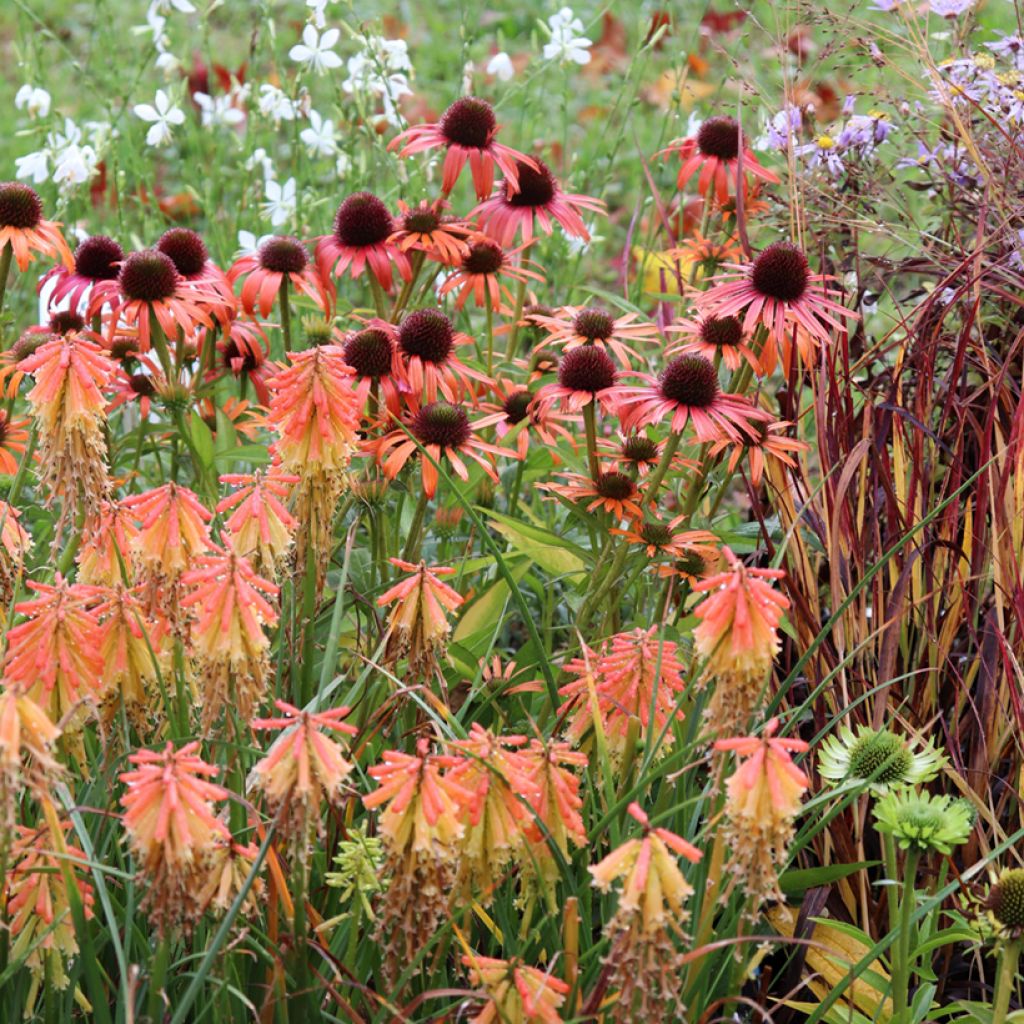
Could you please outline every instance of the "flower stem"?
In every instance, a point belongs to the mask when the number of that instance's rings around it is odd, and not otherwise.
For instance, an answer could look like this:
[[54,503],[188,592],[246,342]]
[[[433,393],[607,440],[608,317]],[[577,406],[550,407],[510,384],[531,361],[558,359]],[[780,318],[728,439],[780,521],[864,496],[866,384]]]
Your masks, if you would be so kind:
[[489,377],[493,377],[493,353],[494,349],[493,338],[493,309],[489,290],[485,292],[485,315],[487,346],[487,371]]
[[591,400],[583,409],[584,422],[586,435],[586,445],[589,471],[592,479],[596,481],[599,474],[599,467],[596,449],[596,417],[595,400]]
[[[518,283],[515,307],[511,325],[506,352],[506,362],[511,363],[516,356],[519,333],[519,323],[521,319],[524,306],[527,281],[525,277]],[[523,254],[525,258],[525,249]]]
[[282,333],[285,353],[291,352],[292,346],[291,316],[289,298],[289,276],[285,273],[282,277],[279,299]]
[[165,980],[170,958],[170,939],[166,936],[162,936],[159,940],[151,972],[147,1006],[148,1017],[152,1021],[159,1021],[163,1019],[163,1011],[165,1003],[164,994]]
[[412,273],[408,281],[406,281],[392,308],[390,318],[391,322],[396,322],[396,318],[405,308],[418,279],[425,260],[425,253],[419,250],[413,253],[411,264]]
[[369,275],[370,283],[377,315],[383,320],[387,320],[387,302],[385,293],[382,286],[372,271]]
[[657,491],[668,471],[681,441],[681,435],[676,432],[671,432],[666,442],[660,461],[648,481],[643,504],[645,504],[656,497]]
[[[915,879],[919,853],[911,848],[906,855],[903,871],[903,880],[897,922],[890,919],[890,930],[898,923],[899,931],[893,947],[892,962],[893,1024],[907,1024],[908,1019],[910,973],[910,941],[911,921],[915,904]],[[895,871],[889,881],[896,881]],[[888,850],[885,856],[888,862],[889,856]],[[895,851],[891,852],[895,861]],[[890,913],[893,904],[890,900]]]
[[429,499],[425,490],[421,491],[410,528],[406,544],[403,552],[402,559],[411,562],[416,560],[419,556],[421,544],[423,522]]
[[6,291],[10,275],[10,271],[12,262],[13,250],[12,246],[8,243],[0,253],[0,313],[3,310]]
[[1000,947],[998,967],[995,984],[991,1024],[1003,1024],[1007,1014],[1011,994],[1014,988],[1019,959],[1024,939],[1016,938],[1003,941]]

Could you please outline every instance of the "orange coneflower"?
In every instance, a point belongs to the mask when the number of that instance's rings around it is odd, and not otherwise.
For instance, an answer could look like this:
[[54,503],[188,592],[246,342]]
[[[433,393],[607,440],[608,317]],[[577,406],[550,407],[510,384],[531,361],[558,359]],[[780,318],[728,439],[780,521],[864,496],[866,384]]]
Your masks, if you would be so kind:
[[[643,479],[660,463],[666,444],[664,440],[659,441],[649,437],[645,433],[618,430],[614,438],[598,438],[597,451],[599,457],[612,463],[637,478]],[[670,465],[671,472],[681,469],[694,469],[697,464],[674,453]]]
[[758,698],[779,647],[778,627],[789,600],[767,582],[783,578],[783,570],[748,568],[726,547],[722,552],[728,568],[723,572],[694,584],[694,590],[708,595],[693,612],[700,621],[694,631],[695,649],[706,664],[706,673],[718,680],[709,710],[713,728],[734,730],[744,725]]
[[80,508],[94,514],[109,491],[106,461],[107,448],[104,436],[105,402],[102,392],[113,375],[116,366],[99,345],[83,334],[54,336],[17,365],[19,370],[34,375],[35,385],[27,396],[37,425],[39,440],[39,458],[43,468],[41,479],[47,492],[47,505],[58,495],[62,500],[62,520]]
[[772,460],[792,468],[797,466],[792,454],[810,450],[811,445],[798,439],[786,436],[786,431],[793,425],[789,420],[757,424],[754,436],[735,440],[720,440],[712,445],[708,453],[710,458],[729,448],[728,470],[733,473],[743,457],[747,458],[751,484],[759,488],[767,461]]
[[719,316],[709,315],[690,320],[683,320],[667,327],[665,332],[683,335],[681,340],[668,348],[665,354],[669,357],[679,354],[695,353],[709,360],[719,358],[729,371],[736,372],[745,360],[757,375],[763,372],[760,361],[750,346],[751,339],[744,330],[741,321],[735,316]]
[[390,879],[381,908],[376,939],[383,944],[386,975],[392,982],[419,954],[448,916],[448,897],[457,869],[458,845],[463,832],[462,815],[474,796],[442,772],[458,763],[456,758],[431,753],[429,739],[418,740],[415,756],[388,749],[382,754],[382,762],[367,770],[379,787],[362,799],[367,810],[384,807],[378,818],[378,828],[386,847],[386,859],[381,872]]
[[122,582],[130,584],[133,580],[133,568],[132,553],[138,531],[131,511],[123,502],[102,501],[96,512],[85,524],[82,531],[82,540],[76,558],[79,581],[99,586],[113,586]]
[[18,463],[12,453],[24,453],[29,433],[24,429],[28,424],[28,419],[11,420],[6,412],[0,411],[0,473],[11,475],[17,474]]
[[288,282],[295,291],[306,295],[322,310],[329,310],[331,302],[321,277],[310,264],[308,252],[303,244],[296,238],[288,236],[276,236],[263,241],[255,252],[245,254],[232,265],[228,272],[228,279],[233,286],[240,277],[245,277],[240,297],[243,308],[247,314],[254,315],[257,303],[261,317],[268,317],[283,285]]
[[298,523],[285,506],[293,485],[299,482],[299,476],[285,473],[276,465],[265,471],[258,471],[254,474],[227,474],[220,476],[220,482],[237,488],[232,494],[222,500],[216,507],[217,514],[231,513],[225,523],[230,536],[230,544],[238,554],[250,560],[257,572],[273,577],[285,559],[292,545],[294,532]]
[[114,239],[100,234],[81,241],[75,250],[72,265],[59,264],[41,277],[37,288],[40,292],[48,281],[55,282],[48,301],[51,309],[66,302],[68,312],[77,313],[85,304],[87,317],[95,315],[116,299],[119,269],[125,255],[123,249]]
[[[199,325],[212,328],[213,322],[200,297],[201,293],[198,287],[186,287],[171,258],[158,250],[151,249],[130,253],[122,263],[118,277],[118,294],[111,299],[112,309],[108,319],[107,340],[112,346],[116,334],[133,331],[138,352],[144,353],[150,350],[154,323],[162,332],[165,339],[176,340],[180,330],[187,336],[193,335]],[[169,372],[170,366],[164,365],[165,372]],[[161,362],[167,357],[162,352]]]
[[11,831],[14,827],[22,796],[26,791],[39,800],[48,797],[52,784],[60,778],[63,770],[54,756],[56,743],[62,732],[36,701],[26,696],[24,684],[4,682],[0,694],[0,862],[5,852]]
[[511,246],[518,231],[524,243],[532,242],[536,236],[536,228],[551,236],[554,222],[559,224],[567,235],[589,242],[590,236],[582,218],[583,213],[604,214],[605,206],[602,201],[585,195],[565,193],[546,164],[537,158],[529,164],[517,159],[515,180],[506,177],[493,195],[475,208],[470,215],[478,217],[484,230],[504,246]]
[[678,708],[678,696],[685,688],[675,643],[661,638],[655,626],[650,629],[616,634],[597,651],[587,649],[582,657],[573,659],[564,666],[565,672],[575,677],[558,692],[567,698],[559,710],[560,715],[570,713],[566,733],[572,743],[577,743],[595,726],[595,716],[599,716],[610,754],[618,761],[626,751],[630,720],[639,719],[641,734],[649,742],[660,741],[659,752],[666,752],[673,744],[673,734],[666,724],[683,717]]
[[[402,407],[400,394],[409,387],[396,371],[395,334],[390,324],[373,317],[363,329],[352,332],[343,339],[344,360],[353,370],[359,410],[372,420],[382,413],[379,404],[378,392],[383,397],[386,410],[395,416],[400,415]],[[372,398],[368,409],[366,403]]]
[[153,248],[169,257],[178,273],[184,290],[193,292],[199,305],[218,319],[225,326],[234,316],[236,311],[236,300],[230,283],[223,270],[210,259],[206,245],[201,236],[190,228],[172,227],[161,236]]
[[678,174],[677,187],[681,190],[693,176],[699,172],[697,188],[700,195],[705,196],[713,188],[715,197],[720,204],[726,203],[731,195],[735,194],[742,145],[742,164],[744,172],[771,184],[778,184],[779,178],[760,164],[741,133],[740,125],[735,119],[725,116],[716,116],[704,121],[694,136],[673,142],[661,153],[678,153],[682,161]]
[[488,305],[495,312],[511,312],[514,307],[514,298],[501,278],[509,279],[525,284],[530,280],[543,281],[543,275],[527,268],[525,264],[531,262],[524,259],[514,263],[513,257],[529,247],[528,243],[507,251],[501,245],[485,236],[479,235],[472,239],[460,259],[454,261],[455,267],[437,293],[442,296],[459,288],[454,307],[461,310],[471,294],[477,307]]
[[55,823],[53,828],[29,828],[19,825],[12,851],[13,861],[6,880],[8,889],[6,911],[12,951],[24,951],[33,978],[25,1002],[25,1015],[30,1018],[39,988],[42,984],[61,990],[67,987],[69,979],[64,966],[78,951],[76,927],[70,904],[69,879],[75,886],[86,920],[91,919],[94,900],[92,885],[82,877],[88,873],[88,859],[82,850],[66,842],[63,834],[71,827],[69,822]]
[[224,824],[214,815],[213,802],[228,798],[228,790],[207,780],[221,770],[201,759],[197,740],[176,750],[169,740],[162,751],[140,750],[128,757],[135,768],[118,776],[127,788],[120,800],[133,854],[139,861],[139,876],[148,889],[143,904],[161,935],[177,924],[188,930],[204,910],[200,897],[217,841],[231,838]]
[[151,727],[154,688],[159,675],[168,669],[170,660],[169,631],[167,622],[157,614],[147,613],[134,592],[118,582],[93,610],[100,621],[100,634],[98,641],[104,665],[103,675],[108,687],[103,716],[109,725],[122,706],[138,728],[145,730]]
[[670,432],[678,435],[692,422],[697,439],[702,442],[753,435],[753,421],[771,419],[770,414],[753,406],[745,396],[722,392],[715,367],[710,361],[699,355],[680,355],[671,360],[659,376],[637,372],[633,374],[647,383],[640,385],[621,385],[612,389],[608,399],[615,403],[619,417],[627,428],[641,427],[668,419]]
[[[629,475],[614,470],[601,471],[595,477],[569,472],[555,474],[564,479],[565,483],[538,483],[537,488],[560,496],[572,502],[583,502],[592,499],[586,506],[586,512],[592,512],[599,509],[612,516],[616,523],[624,519],[642,519],[644,514],[640,491],[635,481]],[[653,503],[648,502],[648,507],[653,507]]]
[[54,585],[27,580],[26,587],[38,596],[15,605],[15,613],[26,619],[7,631],[7,649],[3,665],[3,678],[6,684],[20,686],[24,694],[34,699],[65,732],[77,731],[85,718],[85,705],[98,702],[108,685],[103,673],[103,659],[95,639],[100,631],[97,616],[89,607],[102,592],[100,588],[79,584],[69,584],[58,572]]
[[623,536],[626,542],[643,547],[649,560],[658,557],[682,560],[694,555],[705,560],[712,560],[717,557],[717,536],[705,530],[677,530],[678,526],[690,518],[686,513],[666,522],[656,519],[646,519],[632,522],[626,530],[614,528],[609,531],[613,534]]
[[394,342],[392,374],[400,381],[400,389],[409,393],[417,403],[437,401],[439,395],[451,402],[458,402],[472,386],[471,381],[490,384],[487,376],[468,367],[456,357],[457,347],[472,345],[472,340],[464,333],[456,331],[450,318],[439,309],[427,307],[408,313],[397,327],[380,320],[371,321],[371,326],[387,332]]
[[329,281],[331,274],[341,278],[347,270],[353,279],[358,279],[368,267],[375,279],[385,291],[390,291],[393,279],[392,264],[397,268],[403,279],[411,280],[412,272],[407,254],[393,240],[396,223],[386,205],[376,196],[368,191],[353,193],[341,203],[336,212],[332,234],[319,237],[316,241],[315,256],[318,269],[325,284]]
[[393,666],[404,656],[408,658],[412,674],[426,675],[433,671],[439,658],[444,658],[451,629],[446,615],[462,605],[464,598],[438,577],[454,575],[454,568],[436,566],[428,568],[424,561],[417,565],[391,557],[391,564],[411,575],[395,584],[376,600],[379,608],[394,604],[389,617],[384,658],[386,664]]
[[0,183],[0,253],[9,246],[20,271],[24,272],[36,254],[59,259],[70,269],[74,264],[73,257],[60,230],[60,224],[42,219],[43,208],[41,199],[34,189],[22,183],[9,181]]
[[789,845],[793,835],[793,821],[809,783],[807,775],[792,763],[791,752],[805,752],[809,745],[801,740],[774,737],[780,721],[774,717],[765,726],[762,735],[719,740],[714,743],[715,751],[735,753],[742,762],[727,782],[726,818],[727,844],[732,856],[730,867],[742,881],[744,890],[757,904],[765,900],[783,899],[778,887],[778,873],[785,864]]
[[465,221],[443,216],[442,211],[450,205],[441,200],[433,202],[422,200],[414,209],[399,199],[398,204],[401,212],[396,229],[389,239],[403,252],[420,252],[441,263],[450,265],[459,263],[467,251],[466,239],[473,233],[472,225]]
[[137,401],[140,415],[143,419],[148,419],[153,399],[162,393],[166,396],[168,391],[166,379],[163,374],[148,356],[138,356],[133,360],[137,365],[132,373],[128,373],[121,365],[116,368],[108,386],[113,395],[106,409],[108,415],[117,408]]
[[200,669],[203,692],[203,723],[208,727],[229,704],[243,720],[249,719],[266,690],[269,641],[264,628],[276,625],[278,615],[270,600],[277,597],[278,587],[255,572],[248,560],[229,548],[212,545],[212,553],[196,555],[192,567],[181,576],[181,583],[186,592],[180,603],[183,609],[192,609],[191,644]]
[[495,165],[507,179],[510,192],[518,191],[522,166],[535,167],[537,163],[531,158],[495,141],[499,128],[492,105],[481,99],[467,95],[457,100],[447,109],[438,122],[416,125],[405,130],[389,143],[388,150],[399,148],[399,156],[404,157],[437,148],[444,148],[446,152],[442,170],[442,192],[446,196],[452,191],[463,168],[469,163],[477,198],[484,199],[490,195],[493,187]]
[[[256,321],[234,318],[227,329],[216,342],[216,365],[209,371],[209,377],[215,379],[225,373],[229,373],[240,382],[240,392],[244,397],[248,384],[252,385],[259,403],[267,407],[271,401],[267,383],[280,368],[277,363],[269,359],[269,341],[262,325]],[[200,349],[209,342],[210,332],[201,329],[197,336],[200,340]]]
[[464,829],[460,847],[458,886],[468,900],[476,896],[484,907],[490,904],[507,864],[522,850],[530,815],[526,808],[540,800],[541,793],[533,778],[528,761],[518,749],[526,743],[526,736],[497,736],[473,722],[468,739],[451,742],[448,749],[459,758],[450,773],[450,778],[473,796],[462,812]]
[[594,401],[606,410],[614,409],[616,404],[614,395],[618,374],[614,363],[604,350],[596,346],[579,346],[566,352],[558,364],[558,382],[543,385],[537,393],[537,402],[545,406],[558,402],[564,411],[577,413]]
[[345,781],[353,769],[342,748],[331,734],[356,735],[357,729],[343,720],[352,709],[344,707],[316,713],[301,710],[281,700],[275,700],[274,705],[281,717],[254,719],[251,724],[255,730],[285,730],[274,742],[266,756],[256,763],[250,782],[266,796],[270,814],[284,814],[278,822],[278,830],[289,839],[301,858],[308,858],[310,834],[323,831],[320,816],[323,803],[339,808],[345,794]]
[[516,450],[520,459],[525,459],[528,453],[531,437],[535,436],[549,451],[556,466],[560,461],[555,448],[560,438],[576,448],[576,437],[563,424],[576,425],[579,421],[578,417],[554,411],[550,405],[537,402],[535,393],[513,381],[499,378],[494,381],[491,389],[498,402],[480,402],[477,409],[484,414],[476,423],[477,430],[494,424],[496,437],[500,440],[515,432]]
[[435,463],[447,462],[453,472],[465,482],[470,476],[464,458],[473,459],[494,482],[498,483],[498,476],[491,457],[497,455],[519,459],[518,453],[483,441],[474,435],[482,426],[478,423],[470,423],[465,407],[437,400],[423,406],[414,413],[408,423],[408,430],[396,429],[375,442],[370,442],[370,446],[386,477],[394,479],[412,456],[420,459],[422,484],[427,499],[433,498],[436,492],[439,476]]
[[832,331],[846,333],[845,319],[857,319],[858,315],[833,299],[839,293],[826,285],[832,276],[811,273],[806,255],[789,241],[780,241],[767,245],[750,264],[728,265],[728,271],[711,280],[709,289],[699,294],[697,304],[701,313],[718,317],[742,317],[743,333],[751,334],[759,325],[763,327],[769,339],[760,355],[761,364],[767,373],[775,363],[770,356],[772,342],[777,346],[787,367],[791,356],[791,336],[795,334],[798,348],[805,363],[810,363],[817,344],[829,342]]
[[534,314],[531,320],[547,332],[547,337],[541,344],[545,346],[561,346],[567,351],[582,346],[592,345],[610,350],[624,367],[630,367],[630,357],[640,359],[639,355],[629,344],[637,342],[654,342],[658,340],[658,330],[654,324],[638,320],[637,314],[631,313],[616,317],[600,306],[579,307],[567,306],[550,316]]
[[468,969],[470,983],[481,988],[487,1003],[480,1012],[470,1018],[470,1024],[559,1024],[563,1019],[559,1012],[570,990],[570,985],[548,972],[527,965],[516,959],[506,960],[484,957],[471,953],[463,955],[462,962]]
[[675,942],[683,936],[681,925],[687,918],[686,902],[694,890],[681,873],[676,858],[681,857],[695,864],[703,855],[691,843],[665,828],[652,828],[644,811],[634,801],[627,810],[644,828],[643,838],[627,840],[591,869],[594,886],[605,893],[617,879],[623,879],[617,911],[604,929],[611,948],[603,961],[609,971],[608,987],[618,991],[618,998],[610,1009],[610,1020],[623,1024],[640,1020],[658,1020],[673,1016],[681,1004],[683,963]]

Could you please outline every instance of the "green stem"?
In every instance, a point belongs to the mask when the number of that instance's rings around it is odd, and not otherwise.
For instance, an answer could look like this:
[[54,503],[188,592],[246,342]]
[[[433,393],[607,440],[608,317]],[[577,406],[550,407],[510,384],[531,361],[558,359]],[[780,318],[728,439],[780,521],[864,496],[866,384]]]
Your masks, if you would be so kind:
[[1003,1024],[1007,1014],[1011,994],[1014,989],[1020,955],[1024,939],[1017,938],[1003,941],[1000,947],[998,968],[995,984],[991,1024]]
[[387,320],[387,302],[385,293],[382,286],[372,271],[369,274],[369,280],[376,310],[378,317],[383,320]]
[[588,404],[583,407],[583,411],[586,439],[588,466],[591,478],[596,481],[599,474],[599,466],[596,448],[596,399],[592,399]]
[[429,502],[425,489],[421,491],[402,557],[404,561],[413,562],[419,557],[423,524],[426,508]]
[[[506,362],[512,363],[516,355],[519,332],[519,323],[521,319],[524,306],[527,281],[525,277],[519,283],[517,290],[515,309],[513,314],[506,353]],[[523,257],[527,250],[524,250]]]
[[668,437],[659,463],[648,480],[644,498],[645,505],[656,497],[658,489],[669,469],[681,441],[681,434],[673,432]]
[[170,958],[170,940],[166,935],[160,938],[153,964],[148,995],[147,1010],[149,1019],[154,1022],[161,1021],[163,1017],[165,980]]
[[3,310],[7,287],[9,281],[13,252],[12,246],[8,243],[0,253],[0,313]]
[[908,1019],[910,972],[910,959],[912,919],[915,903],[915,880],[919,854],[915,849],[909,849],[905,858],[899,916],[899,932],[894,949],[893,964],[893,996],[894,1012],[893,1021],[897,1024],[907,1024]]
[[487,347],[487,371],[489,377],[493,377],[493,353],[494,349],[493,340],[493,312],[489,289],[485,293],[485,316]]
[[291,316],[289,298],[289,278],[286,273],[282,278],[279,300],[282,333],[285,353],[292,352],[292,341]]
[[401,291],[391,311],[391,322],[397,322],[397,318],[406,307],[425,261],[425,252],[416,250],[413,254],[411,261],[412,273],[409,280],[405,282]]

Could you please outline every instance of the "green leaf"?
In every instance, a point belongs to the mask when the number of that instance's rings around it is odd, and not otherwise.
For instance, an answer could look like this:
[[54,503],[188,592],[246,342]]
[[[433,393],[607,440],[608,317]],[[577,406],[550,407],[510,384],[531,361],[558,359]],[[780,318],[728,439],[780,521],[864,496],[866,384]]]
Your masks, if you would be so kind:
[[206,423],[199,415],[193,412],[190,417],[189,428],[194,449],[203,467],[208,468],[212,465],[215,457],[213,435]]
[[582,555],[571,543],[551,532],[529,524],[509,518],[490,509],[487,514],[494,524],[494,528],[510,542],[515,549],[550,574],[557,576],[572,576],[585,573],[586,563]]
[[[497,621],[504,614],[511,592],[509,585],[504,578],[498,578],[474,600],[462,615],[453,633],[453,641],[471,647],[471,638],[477,637],[483,631],[489,636],[494,632]],[[524,559],[508,567],[514,580],[518,583],[529,569],[529,561]]]
[[802,892],[817,886],[827,885],[867,868],[877,865],[879,860],[846,864],[839,864],[807,869],[795,869],[784,872],[779,878],[779,885],[784,894],[790,895]]

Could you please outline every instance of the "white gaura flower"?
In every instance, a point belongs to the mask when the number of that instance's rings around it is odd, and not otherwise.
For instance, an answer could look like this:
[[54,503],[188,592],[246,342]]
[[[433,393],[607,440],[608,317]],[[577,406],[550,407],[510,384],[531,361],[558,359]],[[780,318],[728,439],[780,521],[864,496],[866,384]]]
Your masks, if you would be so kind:
[[352,167],[352,162],[350,157],[347,153],[339,152],[337,156],[335,167],[337,176],[339,180],[344,180],[348,175]]
[[164,90],[157,90],[153,104],[138,104],[133,109],[136,116],[150,124],[146,137],[146,144],[152,147],[160,147],[166,145],[173,139],[173,127],[184,123],[185,116],[182,110],[173,104]]
[[245,112],[234,104],[235,94],[225,94],[214,97],[202,92],[194,92],[192,98],[199,107],[201,115],[201,124],[205,127],[221,126],[232,127],[236,126],[245,120]]
[[305,64],[308,70],[321,74],[341,66],[343,60],[332,50],[340,36],[340,29],[329,29],[320,34],[314,24],[307,24],[302,31],[302,43],[294,45],[289,52],[289,57],[295,62]]
[[51,104],[51,96],[45,89],[28,84],[24,84],[17,92],[15,98],[15,107],[20,110],[24,109],[31,119],[44,118],[49,114]]
[[310,126],[300,131],[300,139],[305,144],[310,155],[328,157],[334,154],[337,148],[335,128],[333,120],[323,118],[315,109],[309,111]]
[[295,120],[297,104],[280,89],[269,83],[265,83],[260,86],[260,92],[257,104],[258,109],[261,115],[271,119],[276,123]]
[[347,61],[348,78],[341,85],[347,93],[374,102],[379,99],[382,103],[385,120],[394,127],[402,122],[397,109],[398,100],[403,96],[412,95],[407,75],[413,71],[405,40],[390,40],[377,36],[360,37],[364,49]]
[[506,51],[501,51],[493,55],[486,66],[486,72],[502,82],[508,82],[514,77],[515,71],[512,61]]
[[169,13],[173,10],[183,13],[194,13],[196,10],[195,6],[188,0],[151,0],[149,11],[159,14],[164,14]]
[[15,159],[15,175],[18,180],[29,180],[36,184],[42,183],[48,179],[49,175],[50,152],[46,148],[26,154]]
[[274,227],[278,227],[287,223],[294,217],[296,209],[296,179],[292,177],[282,184],[272,179],[265,181],[265,201],[262,205],[262,209]]
[[306,0],[306,5],[311,11],[311,20],[313,25],[318,29],[324,28],[326,23],[325,12],[326,8],[331,0]]
[[96,150],[90,145],[81,146],[74,144],[65,148],[57,157],[52,180],[65,192],[69,192],[77,186],[90,181],[95,175],[99,160]]
[[239,248],[236,254],[236,258],[255,253],[264,242],[275,236],[271,234],[262,235],[257,237],[254,233],[246,230],[238,230],[238,242]]
[[562,63],[571,62],[581,65],[589,63],[591,59],[589,49],[592,45],[592,40],[582,36],[583,24],[581,20],[575,17],[570,7],[564,7],[548,19],[548,30],[551,40],[543,47],[543,55],[545,59],[558,61]]
[[275,179],[276,173],[273,162],[265,149],[259,146],[246,160],[244,166],[246,170],[253,170],[259,167],[265,180]]

